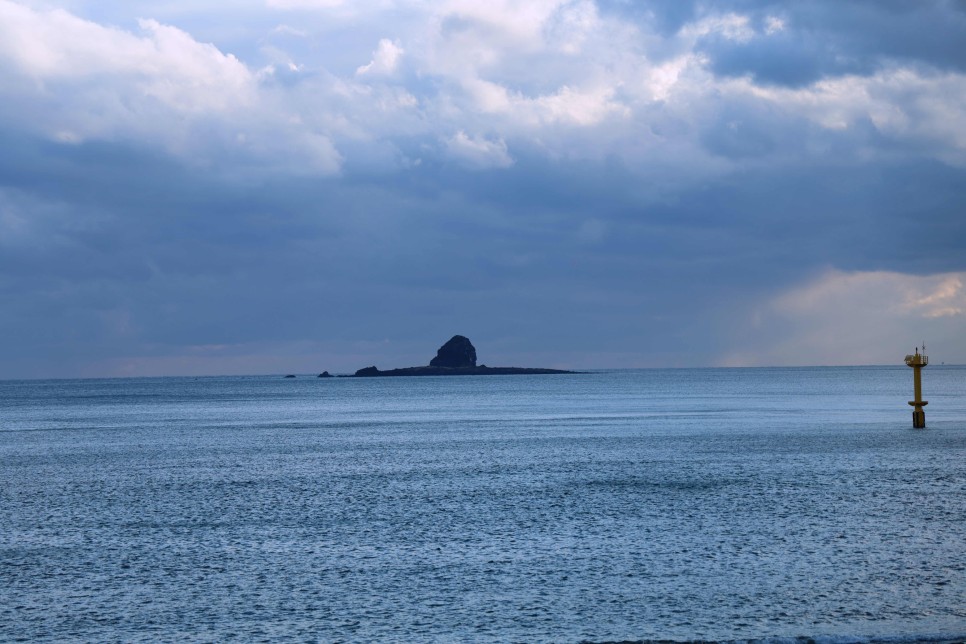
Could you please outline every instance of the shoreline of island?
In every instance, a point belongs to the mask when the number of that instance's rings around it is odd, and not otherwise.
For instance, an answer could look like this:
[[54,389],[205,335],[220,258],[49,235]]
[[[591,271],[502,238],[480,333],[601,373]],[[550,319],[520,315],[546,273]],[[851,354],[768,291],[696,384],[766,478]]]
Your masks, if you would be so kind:
[[344,377],[385,377],[428,376],[462,376],[485,375],[533,375],[556,374],[574,374],[579,372],[564,370],[544,368],[498,367],[488,367],[484,365],[473,367],[455,368],[424,366],[392,369],[383,371],[374,366],[357,370],[353,375]]
[[[543,375],[576,374],[581,372],[560,369],[516,367],[489,367],[485,365],[477,365],[477,357],[476,350],[469,339],[461,335],[455,335],[438,349],[436,357],[431,360],[429,365],[381,370],[374,366],[365,367],[350,375],[341,375],[337,377],[396,377],[503,375]],[[333,377],[328,372],[324,372],[318,377]]]

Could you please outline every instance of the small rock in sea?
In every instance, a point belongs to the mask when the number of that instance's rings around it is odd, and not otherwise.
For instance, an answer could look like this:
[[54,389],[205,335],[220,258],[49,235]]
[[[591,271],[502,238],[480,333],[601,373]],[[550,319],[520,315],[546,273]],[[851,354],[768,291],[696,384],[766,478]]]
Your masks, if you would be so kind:
[[289,375],[284,376],[284,378],[295,378],[296,376],[292,374],[287,374]]
[[324,371],[317,376],[319,378],[328,378],[333,377],[328,371]]

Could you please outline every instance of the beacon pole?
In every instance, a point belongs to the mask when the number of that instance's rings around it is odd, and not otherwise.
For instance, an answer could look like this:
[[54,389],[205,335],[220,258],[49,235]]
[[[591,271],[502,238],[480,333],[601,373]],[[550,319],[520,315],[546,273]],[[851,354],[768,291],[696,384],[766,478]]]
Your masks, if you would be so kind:
[[914,400],[907,403],[914,408],[912,415],[913,419],[913,428],[917,429],[921,429],[925,428],[925,414],[923,408],[929,402],[922,400],[921,369],[928,365],[928,358],[925,354],[925,346],[923,343],[923,352],[921,355],[917,346],[914,355],[907,355],[905,358],[905,364],[914,369]]

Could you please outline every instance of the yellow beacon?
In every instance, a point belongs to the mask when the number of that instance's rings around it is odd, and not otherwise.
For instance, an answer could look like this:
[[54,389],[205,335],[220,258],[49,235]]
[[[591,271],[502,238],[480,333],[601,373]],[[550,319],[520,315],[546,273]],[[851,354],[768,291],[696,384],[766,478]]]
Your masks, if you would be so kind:
[[921,355],[917,346],[914,355],[906,355],[905,360],[905,364],[914,369],[914,400],[907,403],[914,407],[913,416],[913,428],[920,429],[925,428],[925,414],[922,408],[929,403],[926,401],[922,400],[921,369],[928,365],[928,358],[925,354],[925,345],[923,344],[923,352]]

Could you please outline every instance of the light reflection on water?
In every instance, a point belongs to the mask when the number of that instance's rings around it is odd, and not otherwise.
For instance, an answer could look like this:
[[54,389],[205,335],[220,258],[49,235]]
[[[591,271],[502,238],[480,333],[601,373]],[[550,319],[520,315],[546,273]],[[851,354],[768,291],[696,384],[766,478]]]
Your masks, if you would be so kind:
[[791,637],[956,638],[966,633],[966,368],[941,367],[924,371],[928,430],[911,430],[909,369],[893,368],[653,370],[575,375],[391,379],[237,378],[0,382],[0,639],[231,639],[587,641],[671,638],[718,640]]

